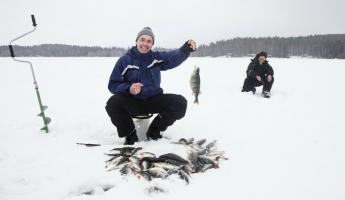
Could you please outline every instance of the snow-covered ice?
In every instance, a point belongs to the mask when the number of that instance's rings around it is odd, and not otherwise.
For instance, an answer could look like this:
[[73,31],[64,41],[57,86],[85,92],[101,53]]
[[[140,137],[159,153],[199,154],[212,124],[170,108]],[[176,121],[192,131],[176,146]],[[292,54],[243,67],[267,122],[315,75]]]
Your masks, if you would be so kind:
[[[205,138],[218,141],[218,148],[226,151],[230,159],[222,162],[219,169],[210,170],[203,174],[193,174],[189,186],[178,179],[159,180],[149,183],[133,177],[122,177],[115,171],[105,172],[105,152],[122,143],[104,109],[105,104],[110,95],[107,89],[107,82],[117,58],[27,58],[34,63],[43,102],[49,107],[46,113],[52,120],[49,134],[38,132],[42,125],[42,119],[36,116],[39,112],[29,67],[25,64],[13,62],[11,58],[0,58],[0,196],[0,200],[45,199],[111,199],[117,198],[198,199],[223,198],[241,200],[322,200],[326,199],[339,200],[345,199],[345,78],[345,60],[307,59],[297,58],[285,59],[269,58],[276,74],[271,99],[265,99],[260,96],[261,88],[256,95],[240,92],[249,58],[190,58],[178,68],[163,73],[162,86],[166,92],[183,94],[189,101],[186,117],[176,123],[166,131],[165,135],[175,140],[184,137]],[[135,145],[158,154],[173,152],[183,153],[183,147],[171,144],[169,140],[164,139],[158,142],[142,142]],[[195,65],[199,66],[201,75],[201,88],[200,105],[194,105],[188,80]],[[168,190],[168,192],[149,196],[145,193],[145,187],[157,185]],[[76,142],[102,143],[102,146],[90,148],[76,145]],[[88,196],[82,193],[93,193]]]

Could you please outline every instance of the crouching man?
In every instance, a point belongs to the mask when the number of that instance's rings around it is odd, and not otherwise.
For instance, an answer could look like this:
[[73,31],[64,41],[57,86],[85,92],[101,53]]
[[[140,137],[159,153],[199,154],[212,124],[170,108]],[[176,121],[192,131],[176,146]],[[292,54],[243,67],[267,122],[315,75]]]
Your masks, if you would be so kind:
[[118,59],[110,77],[108,88],[113,95],[108,101],[106,105],[106,110],[111,119],[112,123],[116,126],[119,137],[125,137],[125,145],[133,145],[138,139],[132,117],[150,113],[155,113],[159,114],[152,121],[146,134],[147,139],[157,140],[162,138],[161,132],[164,131],[177,120],[183,118],[186,112],[187,105],[187,101],[183,96],[174,94],[164,94],[160,86],[161,80],[161,71],[169,70],[178,66],[188,58],[191,52],[196,51],[196,43],[192,40],[185,42],[181,48],[169,52],[162,51],[160,52],[151,50],[155,40],[155,36],[149,27],[146,27],[138,33],[136,40],[136,46],[132,47],[127,53]]
[[274,80],[274,76],[273,78],[274,73],[273,69],[269,64],[267,60],[267,53],[265,52],[261,52],[256,55],[254,59],[251,60],[251,62],[248,67],[246,73],[247,73],[247,77],[244,82],[242,92],[253,92],[254,95],[256,91],[255,87],[262,86],[263,84],[262,96],[266,98],[270,98],[270,93]]

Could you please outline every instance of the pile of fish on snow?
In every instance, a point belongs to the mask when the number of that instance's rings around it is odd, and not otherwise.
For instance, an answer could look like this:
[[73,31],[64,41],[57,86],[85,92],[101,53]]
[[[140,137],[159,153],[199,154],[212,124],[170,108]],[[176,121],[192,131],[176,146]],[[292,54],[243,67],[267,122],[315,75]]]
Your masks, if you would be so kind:
[[171,142],[175,144],[186,146],[188,158],[185,159],[178,155],[173,153],[169,153],[158,156],[150,152],[144,152],[141,147],[128,147],[114,148],[108,153],[105,154],[111,158],[106,161],[106,168],[108,171],[117,170],[123,175],[128,175],[132,174],[136,176],[140,179],[150,181],[155,178],[165,179],[174,174],[179,175],[177,176],[188,184],[192,173],[204,172],[213,168],[219,168],[219,162],[221,159],[228,160],[224,151],[217,151],[216,140],[206,144],[206,139],[195,141],[193,138],[187,139],[182,138],[176,142]]

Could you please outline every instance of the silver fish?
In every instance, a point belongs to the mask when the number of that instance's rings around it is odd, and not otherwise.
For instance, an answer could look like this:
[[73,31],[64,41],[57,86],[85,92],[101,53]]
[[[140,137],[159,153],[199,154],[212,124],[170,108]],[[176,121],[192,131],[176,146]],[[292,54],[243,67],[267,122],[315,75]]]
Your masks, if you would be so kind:
[[110,151],[118,151],[123,153],[126,152],[131,152],[136,148],[134,147],[117,147],[115,148],[114,148]]
[[129,161],[127,157],[121,157],[123,156],[119,157],[110,162],[107,166],[106,164],[107,171],[110,171],[116,169],[120,169],[125,165],[129,163]]
[[219,164],[218,166],[218,162],[219,158],[218,157],[215,159],[213,159],[209,157],[202,155],[198,157],[198,160],[203,164],[211,164],[216,168],[218,168]]
[[119,155],[120,154],[124,156],[129,156],[134,155],[137,151],[142,150],[142,147],[123,147],[119,148],[115,148],[110,151],[119,151]]
[[152,179],[151,175],[147,172],[145,171],[138,171],[140,172],[136,172],[134,173],[137,178],[141,180],[144,180],[151,181]]
[[131,168],[127,165],[125,165],[121,167],[120,170],[119,169],[121,175],[127,175],[131,172]]
[[123,156],[119,153],[105,153],[105,155],[115,157]]
[[188,174],[189,176],[193,171],[192,165],[184,165],[180,167],[180,171],[181,170]]
[[188,143],[187,139],[183,138],[179,139],[177,142],[173,142],[171,143],[175,144],[188,145]]
[[220,159],[227,160],[229,159],[223,155],[208,155],[208,157],[214,160],[218,160],[217,161]]
[[175,144],[188,145],[186,146],[193,144],[194,140],[194,138],[184,139],[186,138],[180,138],[177,142],[173,142],[171,143]]
[[171,164],[179,166],[189,164],[189,162],[183,158],[176,154],[172,153],[169,153],[165,154],[158,157],[162,159],[166,162],[170,164]]
[[147,169],[151,167],[151,163],[149,161],[145,160],[143,160],[140,164],[141,170],[143,171],[147,171]]
[[162,168],[158,167],[151,167],[153,168],[149,168],[147,171],[152,177],[157,178],[166,178],[167,176],[168,175],[166,170]]
[[116,166],[118,162],[122,159],[124,158],[121,156],[119,157],[113,157],[115,158],[107,161],[105,162],[107,162],[106,167],[106,168],[114,166]]
[[201,167],[200,172],[204,172],[210,169],[215,168],[213,164],[205,164],[205,165]]
[[215,140],[211,142],[206,145],[206,148],[210,150],[215,148],[216,146],[216,140]]
[[202,139],[195,142],[198,146],[199,145],[202,146],[206,141],[206,139]]
[[160,178],[164,179],[172,175],[176,175],[188,184],[192,173],[204,172],[210,169],[219,168],[219,159],[227,160],[227,158],[224,151],[217,151],[216,141],[206,143],[206,139],[196,140],[193,138],[182,138],[176,142],[171,143],[186,145],[187,149],[187,159],[183,158],[179,155],[174,153],[168,153],[161,155],[158,157],[154,154],[150,152],[138,152],[143,149],[140,147],[128,147],[116,148],[112,150],[117,152],[112,152],[105,155],[112,157],[106,161],[106,169],[109,171],[117,169],[123,175],[129,175],[131,174],[136,176],[140,179],[150,181],[154,178]]
[[203,155],[208,154],[209,150],[210,149],[204,148],[206,149],[203,149],[199,151],[197,151],[198,155]]
[[193,144],[194,140],[194,138],[189,138],[187,141],[188,146],[189,145]]
[[197,144],[191,144],[189,145],[188,145],[192,150],[196,151],[200,151],[204,150],[202,146]]
[[184,180],[186,183],[187,184],[189,184],[189,178],[190,178],[189,174],[182,170],[174,169],[170,170],[166,173],[169,174],[166,176],[169,176],[173,174],[177,174],[178,175],[180,179]]
[[139,165],[141,161],[138,157],[134,156],[132,156],[128,158],[131,163],[138,164]]
[[195,67],[192,73],[190,80],[190,84],[192,92],[192,93],[195,97],[194,103],[198,104],[199,102],[198,97],[200,93],[200,71],[199,67],[195,66]]
[[136,163],[130,162],[127,166],[133,171],[134,171],[138,172],[142,170],[140,165]]
[[134,155],[140,159],[142,159],[146,157],[150,157],[155,158],[156,156],[156,155],[150,152],[141,152]]
[[225,151],[211,151],[206,154],[209,156],[213,156],[217,155],[222,156],[220,155],[225,155]]
[[191,151],[188,153],[188,159],[191,164],[194,165],[197,163],[199,154],[197,152]]
[[177,169],[179,169],[179,167],[175,165],[167,163],[153,163],[153,166],[156,167],[162,168],[166,170]]
[[147,188],[146,187],[145,192],[149,195],[153,193],[165,193],[166,191],[166,190],[157,186],[152,186]]
[[121,154],[114,156],[104,162],[109,163],[118,158],[121,159],[119,158],[123,156],[119,155]]

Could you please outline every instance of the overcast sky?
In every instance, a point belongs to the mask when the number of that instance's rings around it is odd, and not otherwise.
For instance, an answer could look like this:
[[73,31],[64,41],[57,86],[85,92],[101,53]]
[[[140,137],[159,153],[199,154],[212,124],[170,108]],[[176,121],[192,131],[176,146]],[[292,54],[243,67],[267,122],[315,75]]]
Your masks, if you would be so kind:
[[181,46],[185,40],[192,38],[196,40],[198,44],[207,44],[218,40],[236,37],[283,36],[292,36],[333,33],[345,33],[345,0],[120,0],[33,0],[1,0],[0,5],[0,31],[1,45],[7,44],[13,38],[31,28],[30,14],[35,14],[38,26],[36,32],[16,44],[27,44],[25,45],[48,43],[56,43],[86,45],[113,46],[129,47],[133,45],[137,33],[145,26],[151,26],[156,36],[155,45],[169,48]]

